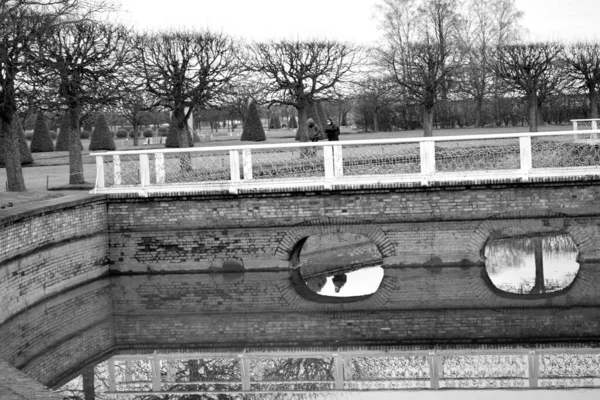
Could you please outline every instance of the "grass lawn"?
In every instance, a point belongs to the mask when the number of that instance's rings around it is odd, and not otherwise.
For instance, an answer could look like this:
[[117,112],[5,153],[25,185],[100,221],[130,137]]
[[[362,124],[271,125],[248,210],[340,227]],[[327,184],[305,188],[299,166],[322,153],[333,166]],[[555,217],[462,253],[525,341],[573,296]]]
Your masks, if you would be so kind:
[[[419,137],[423,136],[423,130],[368,133],[354,131],[349,128],[341,127],[340,140],[357,140],[398,138]],[[463,128],[434,130],[434,136],[475,135],[528,132],[528,127],[503,127],[501,128]],[[241,130],[236,130],[231,137],[226,131],[222,130],[220,132],[201,137],[202,141],[195,143],[195,147],[227,146],[248,143],[240,141]],[[69,165],[68,152],[51,152],[47,153],[33,153],[34,163],[25,167],[34,167],[64,165]],[[294,130],[290,129],[266,130],[267,141],[259,143],[294,143]],[[136,150],[158,148],[165,148],[162,144],[133,146],[133,140],[115,139],[117,150]],[[82,151],[84,164],[95,164],[95,158],[89,155],[89,138],[82,140],[84,150]],[[540,127],[539,131],[568,131],[572,129],[571,124],[567,125],[545,125]],[[139,139],[139,143],[143,143],[143,139]]]

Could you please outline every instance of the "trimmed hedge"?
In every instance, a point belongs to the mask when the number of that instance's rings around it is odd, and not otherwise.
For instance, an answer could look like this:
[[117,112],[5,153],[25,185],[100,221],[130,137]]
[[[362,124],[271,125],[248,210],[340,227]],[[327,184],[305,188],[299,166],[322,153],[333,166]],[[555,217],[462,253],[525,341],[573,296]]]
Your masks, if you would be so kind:
[[[25,138],[23,130],[19,120],[16,117],[12,124],[16,124],[17,134],[21,159],[21,165],[33,163],[33,159],[29,147]],[[4,140],[0,140],[0,167],[5,165],[4,157],[5,149],[5,145]],[[3,129],[0,121],[0,131]],[[4,133],[1,134],[4,135]]]
[[86,130],[80,132],[80,139],[89,139],[91,135],[92,134],[88,131],[84,131]]
[[266,141],[266,135],[261,121],[256,102],[252,101],[249,107],[247,117],[244,123],[241,137],[241,141]]
[[110,151],[116,149],[116,146],[112,136],[112,132],[111,132],[105,117],[101,112],[97,117],[91,139],[89,147],[89,151],[104,150]]
[[159,127],[157,130],[157,136],[162,137],[166,137],[168,134],[168,128],[166,127]]
[[70,118],[67,112],[62,118],[57,140],[56,142],[55,149],[57,151],[69,151],[69,140],[70,122]]
[[154,137],[154,131],[151,129],[145,129],[142,134],[143,136],[143,137],[147,138]]
[[48,152],[54,152],[54,144],[46,123],[45,118],[42,112],[39,112],[37,116],[30,147],[30,151],[33,153]]
[[116,135],[117,138],[126,138],[128,135],[128,131],[122,128],[117,130]]

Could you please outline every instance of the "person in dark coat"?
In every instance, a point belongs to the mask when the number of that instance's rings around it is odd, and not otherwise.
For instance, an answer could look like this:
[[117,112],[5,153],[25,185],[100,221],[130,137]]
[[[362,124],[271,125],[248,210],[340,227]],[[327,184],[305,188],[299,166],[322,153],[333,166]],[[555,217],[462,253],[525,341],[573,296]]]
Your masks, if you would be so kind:
[[325,128],[325,132],[329,141],[339,141],[339,137],[340,131],[339,126],[336,125],[331,118],[327,118],[327,124]]

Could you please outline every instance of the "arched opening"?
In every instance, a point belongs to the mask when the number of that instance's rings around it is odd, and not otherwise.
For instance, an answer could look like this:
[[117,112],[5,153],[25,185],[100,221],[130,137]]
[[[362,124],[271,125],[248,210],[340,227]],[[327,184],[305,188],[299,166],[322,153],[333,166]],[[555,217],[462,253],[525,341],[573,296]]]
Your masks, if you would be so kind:
[[300,274],[309,289],[315,293],[323,296],[340,297],[352,297],[372,294],[377,291],[383,279],[384,272],[382,268],[382,254],[372,240],[362,235],[350,233],[335,233],[333,234],[318,234],[310,236],[300,241],[298,250],[295,255]]
[[492,284],[497,288],[505,292],[528,295],[552,293],[565,289],[573,282],[579,270],[579,264],[577,263],[578,249],[570,236],[566,234],[546,235],[496,239],[488,242],[485,247],[484,253],[486,260],[486,271]]

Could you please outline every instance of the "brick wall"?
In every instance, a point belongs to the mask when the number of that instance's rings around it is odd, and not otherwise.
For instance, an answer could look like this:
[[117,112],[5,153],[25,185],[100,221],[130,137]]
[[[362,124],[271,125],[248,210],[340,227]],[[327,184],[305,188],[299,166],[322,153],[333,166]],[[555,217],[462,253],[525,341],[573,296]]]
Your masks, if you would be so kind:
[[[109,206],[110,252],[111,268],[118,271],[145,272],[149,270],[205,270],[221,268],[224,259],[239,259],[246,269],[273,268],[288,269],[291,252],[300,238],[300,233],[290,239],[288,233],[301,225],[304,235],[356,231],[356,227],[377,227],[395,248],[386,257],[386,263],[407,265],[440,263],[483,262],[480,252],[484,242],[478,242],[481,224],[488,220],[527,220],[519,224],[527,232],[542,230],[564,231],[576,226],[581,226],[576,243],[598,243],[600,236],[597,220],[600,208],[600,185],[579,186],[566,183],[562,185],[542,184],[439,188],[415,190],[404,189],[345,192],[331,192],[281,195],[195,196],[181,198],[111,199]],[[582,257],[592,260],[600,258],[599,245],[583,249]],[[560,221],[549,225],[548,220]],[[308,222],[315,221],[314,225],[304,225]],[[484,241],[493,232],[488,231]]]
[[0,255],[0,302],[3,306],[0,310],[0,323],[42,300],[69,288],[97,278],[108,273],[108,260],[107,256],[108,242],[106,231],[106,204],[88,198],[87,201],[75,201],[53,207],[43,207],[0,219],[0,234],[3,239]]

